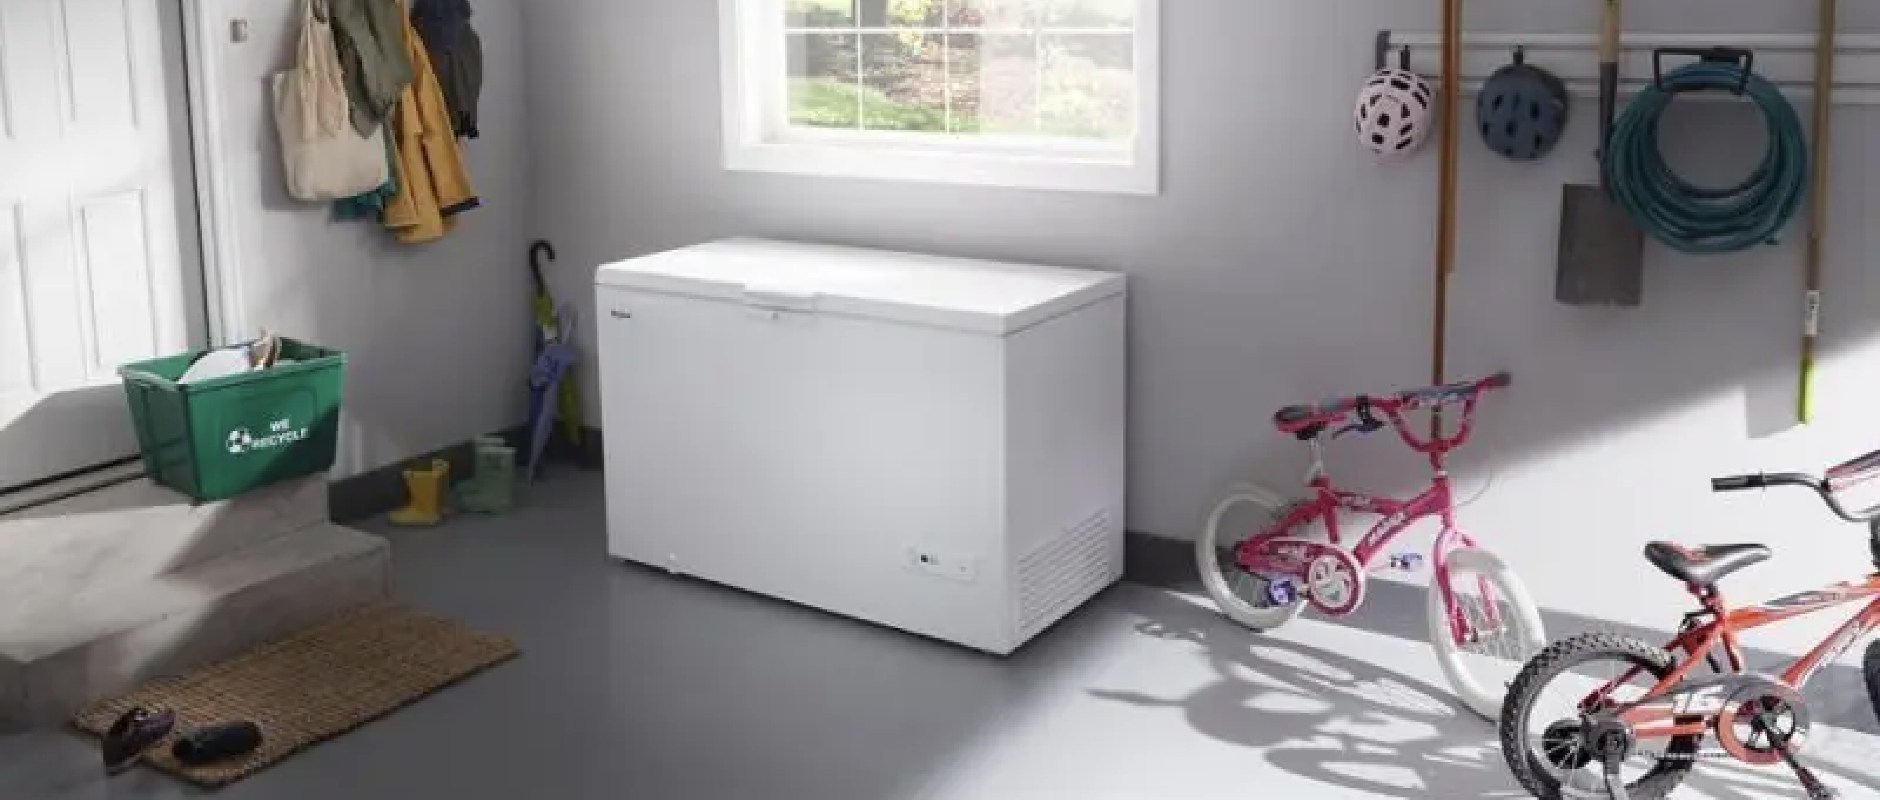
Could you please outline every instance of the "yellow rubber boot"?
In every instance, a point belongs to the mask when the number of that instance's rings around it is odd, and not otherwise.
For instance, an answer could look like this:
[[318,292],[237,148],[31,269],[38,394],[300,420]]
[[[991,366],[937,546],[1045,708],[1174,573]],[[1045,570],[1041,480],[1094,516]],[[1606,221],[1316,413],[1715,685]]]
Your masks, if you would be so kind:
[[407,505],[390,513],[389,519],[394,525],[417,527],[435,526],[442,521],[442,502],[449,475],[449,462],[435,458],[427,469],[406,469],[403,474],[409,493],[409,501]]

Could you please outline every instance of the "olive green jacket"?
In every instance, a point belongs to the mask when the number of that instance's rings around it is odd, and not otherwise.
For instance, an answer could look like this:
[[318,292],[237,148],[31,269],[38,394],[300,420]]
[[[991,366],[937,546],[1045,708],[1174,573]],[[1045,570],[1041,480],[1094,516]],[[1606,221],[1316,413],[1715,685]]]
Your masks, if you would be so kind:
[[332,16],[333,26],[351,108],[351,121],[361,136],[368,136],[385,121],[414,77],[414,70],[402,38],[405,21],[404,10],[398,0],[327,0]]

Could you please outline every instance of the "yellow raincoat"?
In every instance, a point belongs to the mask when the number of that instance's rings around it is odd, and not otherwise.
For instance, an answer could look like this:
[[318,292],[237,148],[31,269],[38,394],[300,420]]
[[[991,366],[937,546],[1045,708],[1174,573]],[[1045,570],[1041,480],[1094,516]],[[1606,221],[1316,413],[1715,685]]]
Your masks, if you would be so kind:
[[453,215],[476,207],[481,204],[472,187],[455,134],[451,128],[442,89],[423,43],[411,23],[404,0],[397,0],[401,14],[403,39],[414,68],[414,81],[405,90],[396,109],[391,131],[396,137],[396,193],[386,204],[382,222],[403,243],[428,243],[442,238],[454,225]]

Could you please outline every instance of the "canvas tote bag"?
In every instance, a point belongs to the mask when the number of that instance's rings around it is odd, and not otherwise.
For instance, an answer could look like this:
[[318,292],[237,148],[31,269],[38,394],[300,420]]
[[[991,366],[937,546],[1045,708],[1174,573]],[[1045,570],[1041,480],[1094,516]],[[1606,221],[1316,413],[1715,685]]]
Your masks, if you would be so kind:
[[390,179],[383,124],[369,136],[360,136],[349,120],[350,109],[330,20],[323,0],[303,0],[303,20],[295,66],[273,76],[272,85],[275,118],[280,137],[288,191],[293,198],[308,201],[332,201],[372,191]]

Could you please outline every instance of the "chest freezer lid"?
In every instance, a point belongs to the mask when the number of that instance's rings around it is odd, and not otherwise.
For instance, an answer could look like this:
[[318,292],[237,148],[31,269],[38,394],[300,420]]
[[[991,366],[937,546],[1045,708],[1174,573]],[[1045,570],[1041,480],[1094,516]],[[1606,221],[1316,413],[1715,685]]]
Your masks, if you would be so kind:
[[1012,333],[1124,291],[1123,275],[1090,270],[1003,263],[834,246],[755,239],[728,239],[601,266],[595,280],[600,285],[731,301],[802,312],[829,313],[997,335]]

